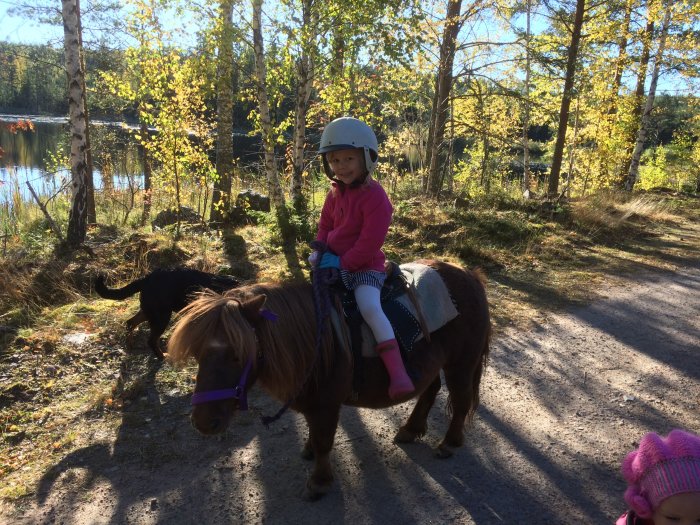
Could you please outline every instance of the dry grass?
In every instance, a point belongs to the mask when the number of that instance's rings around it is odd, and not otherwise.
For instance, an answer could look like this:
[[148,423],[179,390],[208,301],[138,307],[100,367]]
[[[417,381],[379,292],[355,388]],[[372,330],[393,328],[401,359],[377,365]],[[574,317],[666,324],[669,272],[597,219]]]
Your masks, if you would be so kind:
[[620,192],[602,192],[590,198],[574,202],[571,207],[572,218],[578,226],[593,232],[613,232],[623,230],[633,221],[652,223],[662,223],[678,221],[680,217],[670,212],[670,205],[667,200],[656,195],[632,195]]

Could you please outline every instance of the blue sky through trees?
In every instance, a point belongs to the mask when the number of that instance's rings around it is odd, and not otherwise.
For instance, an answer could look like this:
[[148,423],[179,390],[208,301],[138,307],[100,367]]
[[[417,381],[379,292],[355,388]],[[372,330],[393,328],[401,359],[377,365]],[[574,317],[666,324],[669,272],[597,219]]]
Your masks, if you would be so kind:
[[[47,24],[10,12],[19,4],[18,0],[0,0],[0,42],[32,44],[42,45],[47,44],[62,48],[63,40],[63,30],[60,24]],[[179,31],[177,40],[185,47],[193,47],[196,42],[196,32],[199,28],[195,18],[184,15],[166,15],[160,17],[166,29]],[[494,42],[507,42],[516,39],[512,33],[494,24],[482,23],[477,30],[479,34],[475,34],[472,26],[469,38],[475,40],[488,40]],[[103,40],[111,47],[126,47],[128,39],[127,35],[119,35],[114,31],[95,31],[87,28],[83,39],[89,45],[91,41]],[[695,93],[681,79],[665,73],[659,80],[658,93],[685,95]],[[542,31],[546,25],[534,18],[533,23],[533,32]],[[57,14],[60,9],[60,2],[53,0]],[[524,19],[516,24],[524,27]],[[89,28],[89,23],[84,23],[84,27]],[[454,68],[459,69],[457,60]]]

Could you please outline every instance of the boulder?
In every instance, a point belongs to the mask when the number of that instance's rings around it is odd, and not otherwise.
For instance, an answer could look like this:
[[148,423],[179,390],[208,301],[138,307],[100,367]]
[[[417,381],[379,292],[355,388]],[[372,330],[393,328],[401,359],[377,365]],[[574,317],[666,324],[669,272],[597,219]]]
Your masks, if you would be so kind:
[[[169,209],[168,210],[164,210],[158,213],[152,223],[152,229],[161,229],[169,225],[176,224],[178,221],[178,214],[176,209]],[[201,218],[195,210],[187,207],[180,207],[179,219],[181,223],[197,223],[201,222]]]

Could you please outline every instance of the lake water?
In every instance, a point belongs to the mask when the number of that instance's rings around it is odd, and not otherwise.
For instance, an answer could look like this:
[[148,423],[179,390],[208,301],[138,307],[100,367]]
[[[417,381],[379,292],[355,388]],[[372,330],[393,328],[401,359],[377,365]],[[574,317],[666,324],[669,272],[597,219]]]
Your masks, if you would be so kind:
[[[70,170],[63,167],[64,162],[69,158],[69,138],[68,125],[66,119],[46,117],[0,115],[0,122],[15,122],[20,118],[28,118],[34,125],[34,131],[19,131],[13,134],[0,124],[0,146],[3,152],[0,162],[0,203],[9,202],[18,190],[23,200],[29,200],[31,196],[27,185],[28,181],[40,197],[46,198],[58,192],[65,182],[70,180]],[[104,188],[105,184],[105,177],[109,177],[109,184],[116,188],[126,187],[130,177],[141,186],[143,177],[137,149],[128,129],[119,124],[96,122],[91,129],[94,168],[93,179],[96,189]]]
[[[44,198],[54,195],[61,187],[64,181],[70,181],[70,171],[64,168],[56,169],[57,160],[67,161],[69,157],[69,136],[67,120],[63,118],[13,115],[0,115],[0,146],[4,151],[0,161],[0,204],[9,202],[18,190],[24,201],[32,199],[27,185],[28,181],[38,194]],[[139,187],[143,187],[143,171],[139,158],[137,145],[130,134],[136,127],[118,123],[92,120],[90,129],[93,158],[93,180],[95,188],[99,190],[108,185],[115,188],[127,188],[130,181]],[[234,154],[240,167],[248,167],[260,162],[260,139],[242,131],[234,133]],[[15,134],[9,132],[2,123],[14,123],[19,119],[29,119],[34,125],[34,131],[20,131]]]

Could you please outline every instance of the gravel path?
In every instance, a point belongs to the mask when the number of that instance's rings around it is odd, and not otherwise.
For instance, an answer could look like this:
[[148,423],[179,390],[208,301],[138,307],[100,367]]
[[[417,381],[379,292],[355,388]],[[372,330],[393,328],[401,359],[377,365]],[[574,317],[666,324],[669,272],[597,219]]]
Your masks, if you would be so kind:
[[[220,438],[203,438],[187,424],[188,394],[150,391],[143,401],[150,410],[125,410],[117,429],[94,427],[91,443],[68,456],[43,477],[35,497],[25,509],[3,509],[0,520],[7,523],[124,524],[368,524],[373,523],[427,524],[612,524],[623,510],[623,483],[618,473],[619,462],[645,431],[666,432],[677,426],[700,433],[700,263],[670,271],[652,271],[636,275],[625,284],[611,288],[593,304],[548,317],[546,322],[527,332],[507,331],[496,335],[482,390],[482,403],[465,445],[446,461],[433,457],[433,449],[446,429],[445,396],[442,392],[431,415],[429,432],[421,442],[400,447],[392,443],[394,433],[413,405],[409,403],[384,411],[344,408],[333,457],[336,476],[334,491],[314,504],[299,499],[309,465],[298,456],[306,432],[301,418],[289,412],[267,431],[253,415],[241,418]],[[259,413],[272,414],[279,405],[259,392],[249,400]]]

